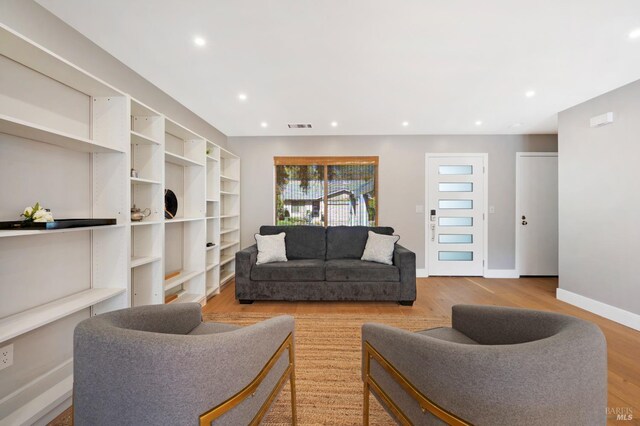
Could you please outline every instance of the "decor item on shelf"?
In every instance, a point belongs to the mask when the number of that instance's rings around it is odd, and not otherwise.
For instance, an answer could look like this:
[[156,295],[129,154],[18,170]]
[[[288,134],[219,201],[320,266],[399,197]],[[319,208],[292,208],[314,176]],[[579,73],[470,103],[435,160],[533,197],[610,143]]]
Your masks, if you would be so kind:
[[141,208],[136,208],[136,207],[135,203],[131,209],[131,221],[137,222],[141,221],[146,217],[148,217],[151,213],[150,207],[143,210],[139,209]]
[[178,298],[178,295],[174,293],[174,294],[169,295],[165,296],[165,304],[166,304],[170,303]]
[[138,171],[133,168],[131,168],[130,175],[133,178],[138,178],[139,176]]
[[24,219],[25,222],[53,222],[54,220],[52,215],[49,209],[44,209],[37,201],[33,207],[30,206],[25,208],[25,209],[21,215]]
[[215,244],[211,242],[208,242],[206,245],[206,247],[213,247]]
[[210,147],[207,147],[206,150],[206,155],[209,155],[207,156],[211,155],[212,151]]
[[73,228],[115,225],[118,221],[114,218],[108,218],[104,219],[98,218],[92,219],[59,219],[52,222],[38,222],[14,221],[0,222],[0,230],[12,229],[17,230],[23,229],[28,230],[49,230]]
[[178,207],[178,202],[177,198],[175,194],[172,190],[168,189],[165,192],[165,219],[173,219],[177,213]]
[[164,280],[166,281],[177,276],[181,274],[181,271],[179,270],[177,271],[175,271],[165,274]]

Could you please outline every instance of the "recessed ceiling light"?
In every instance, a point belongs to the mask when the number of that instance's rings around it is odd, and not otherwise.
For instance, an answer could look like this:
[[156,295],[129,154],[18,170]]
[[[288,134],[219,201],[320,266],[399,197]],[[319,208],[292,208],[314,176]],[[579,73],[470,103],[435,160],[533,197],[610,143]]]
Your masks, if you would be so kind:
[[247,95],[244,93],[239,93],[238,95],[238,99],[241,101],[246,101],[247,99]]
[[629,39],[636,39],[640,38],[640,28],[637,28],[633,30],[628,34]]
[[335,121],[333,121],[329,124],[333,127],[337,127],[338,123]]
[[268,123],[263,121],[263,122],[260,123],[261,127],[264,128],[268,127]]
[[197,36],[195,37],[194,37],[193,41],[196,46],[200,46],[201,47],[205,45],[206,44],[206,40],[204,38]]
[[530,90],[526,92],[525,91],[525,96],[529,98],[533,97],[537,94],[536,93],[534,90]]
[[409,122],[407,121],[403,121],[402,124],[402,126],[407,127],[409,124]]
[[476,126],[480,126],[484,123],[480,120],[476,120],[478,121],[475,121],[475,124]]

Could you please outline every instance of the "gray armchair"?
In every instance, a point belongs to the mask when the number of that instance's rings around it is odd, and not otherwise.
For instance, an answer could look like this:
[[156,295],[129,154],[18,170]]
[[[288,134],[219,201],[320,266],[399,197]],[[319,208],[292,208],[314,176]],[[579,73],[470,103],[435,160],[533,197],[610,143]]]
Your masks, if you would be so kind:
[[607,387],[606,341],[600,329],[593,324],[573,317],[553,313],[503,307],[459,305],[453,307],[452,328],[442,327],[414,333],[378,324],[365,324],[362,329],[364,398],[364,425],[368,424],[369,392],[374,394],[394,419],[402,424],[429,425],[433,424],[520,425],[602,425],[606,423]]
[[296,420],[294,365],[294,319],[289,316],[280,316],[246,327],[217,323],[201,322],[201,305],[195,303],[137,307],[112,312],[90,318],[79,323],[74,332],[74,420],[75,426],[92,425],[161,425],[258,424],[288,378],[291,385],[293,424]]

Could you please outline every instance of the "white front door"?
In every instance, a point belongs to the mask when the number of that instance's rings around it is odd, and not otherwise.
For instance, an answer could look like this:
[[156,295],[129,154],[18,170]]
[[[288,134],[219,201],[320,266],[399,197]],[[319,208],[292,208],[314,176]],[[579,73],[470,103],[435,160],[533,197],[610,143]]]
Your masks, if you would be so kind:
[[486,154],[466,154],[462,155],[444,154],[427,154],[427,209],[426,213],[427,241],[427,266],[429,275],[460,276],[483,276],[484,270],[485,226],[484,222],[485,204],[485,170]]
[[519,275],[558,275],[558,160],[557,153],[518,153],[516,164],[517,171],[516,186],[516,200],[517,267]]

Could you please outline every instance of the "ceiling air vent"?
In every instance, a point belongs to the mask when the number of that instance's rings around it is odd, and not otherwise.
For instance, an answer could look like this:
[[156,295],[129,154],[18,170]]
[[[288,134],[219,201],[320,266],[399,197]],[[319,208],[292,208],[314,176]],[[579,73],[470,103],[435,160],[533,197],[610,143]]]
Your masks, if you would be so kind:
[[288,124],[288,127],[292,129],[308,129],[312,128],[312,125],[310,124],[302,124],[296,123],[294,124]]

